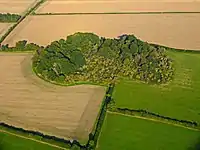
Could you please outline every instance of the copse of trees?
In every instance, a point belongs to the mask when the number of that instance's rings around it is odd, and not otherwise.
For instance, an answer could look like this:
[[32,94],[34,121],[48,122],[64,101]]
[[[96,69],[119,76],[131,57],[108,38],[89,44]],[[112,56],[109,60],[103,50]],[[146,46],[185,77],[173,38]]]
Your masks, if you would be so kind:
[[[174,71],[173,66],[172,60],[167,56],[165,52],[165,48],[153,46],[136,38],[134,35],[123,35],[115,39],[112,39],[100,37],[92,33],[75,33],[75,34],[68,36],[66,40],[62,39],[58,41],[53,42],[41,51],[37,52],[34,57],[33,61],[33,65],[34,69],[39,76],[45,79],[50,81],[68,84],[73,84],[80,81],[90,82],[100,84],[109,84],[115,82],[120,77],[125,77],[131,79],[135,79],[143,81],[149,83],[163,83],[167,82],[172,79]],[[20,43],[15,46],[23,45],[24,44]]]
[[22,17],[20,15],[16,14],[4,13],[0,13],[0,22],[4,22],[9,23],[16,22]]

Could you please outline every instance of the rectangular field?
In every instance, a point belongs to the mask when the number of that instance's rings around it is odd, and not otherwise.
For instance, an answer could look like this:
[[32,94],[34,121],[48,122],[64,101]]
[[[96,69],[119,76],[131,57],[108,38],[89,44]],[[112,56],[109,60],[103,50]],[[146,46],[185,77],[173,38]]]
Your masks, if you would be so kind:
[[104,122],[101,135],[98,144],[97,150],[147,150],[145,149],[152,150],[197,150],[200,143],[200,132],[187,129],[167,124],[136,118],[125,116],[113,114],[109,113],[106,118],[105,122]]
[[194,121],[200,123],[200,80],[199,76],[200,72],[200,67],[197,65],[200,61],[200,54],[196,54],[176,52],[168,52],[169,56],[174,60],[175,70],[175,75],[173,80],[170,84],[160,86],[144,84],[144,83],[137,82],[126,80],[121,81],[120,83],[116,85],[113,95],[116,102],[117,107],[133,109],[144,109],[161,115],[168,116],[173,118]]
[[0,13],[13,13],[20,14],[29,8],[31,5],[32,4],[37,1],[39,0],[0,0]]
[[0,105],[0,121],[4,122],[8,124],[30,130],[40,131],[46,134],[53,135],[60,137],[68,138],[83,139],[87,138],[89,133],[92,129],[98,113],[102,101],[105,93],[105,88],[103,87],[88,85],[83,85],[67,87],[57,86],[52,85],[40,79],[32,74],[31,65],[31,54],[26,54],[0,53]]
[[35,12],[38,13],[98,13],[119,12],[196,12],[200,11],[200,2],[162,2],[160,1],[156,2],[152,2],[146,1],[148,2],[134,1],[125,1],[127,0],[121,1],[108,1],[105,0],[101,1],[47,1]]
[[93,32],[101,36],[108,37],[116,37],[122,34],[135,34],[139,38],[146,41],[163,45],[176,48],[191,49],[200,49],[200,14],[180,14],[146,15],[135,15],[74,15],[64,16],[60,15],[56,16],[30,16],[17,26],[13,32],[6,38],[3,44],[15,45],[16,42],[20,40],[29,40],[27,41],[43,45],[46,45],[55,40],[59,40],[61,38],[66,38],[66,36],[72,34],[76,32]]
[[1,37],[9,28],[12,24],[13,23],[0,23],[0,39]]
[[53,147],[49,145],[44,144],[34,141],[27,139],[22,138],[17,136],[8,134],[0,131],[0,149],[3,150],[27,150],[31,148],[32,150],[36,150],[40,149],[45,150],[59,150],[59,148]]

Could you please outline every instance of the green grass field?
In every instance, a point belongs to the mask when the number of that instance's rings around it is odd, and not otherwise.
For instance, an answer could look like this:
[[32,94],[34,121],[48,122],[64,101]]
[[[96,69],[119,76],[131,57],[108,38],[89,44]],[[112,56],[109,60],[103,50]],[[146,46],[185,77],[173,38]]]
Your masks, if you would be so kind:
[[191,130],[184,128],[152,121],[146,120],[130,117],[108,113],[105,120],[99,140],[97,150],[154,150],[199,150],[200,142],[200,132]]
[[59,148],[57,148],[44,144],[37,142],[27,139],[22,138],[12,135],[1,132],[0,133],[0,150],[59,150]]
[[175,71],[175,75],[173,81],[167,85],[158,86],[154,85],[150,85],[142,83],[131,81],[125,80],[121,80],[116,86],[113,95],[114,99],[116,102],[117,107],[135,109],[144,109],[155,113],[159,113],[161,115],[168,116],[174,118],[200,122],[200,65],[199,67],[200,61],[200,54],[177,52],[168,51],[170,57],[174,60],[176,70]]

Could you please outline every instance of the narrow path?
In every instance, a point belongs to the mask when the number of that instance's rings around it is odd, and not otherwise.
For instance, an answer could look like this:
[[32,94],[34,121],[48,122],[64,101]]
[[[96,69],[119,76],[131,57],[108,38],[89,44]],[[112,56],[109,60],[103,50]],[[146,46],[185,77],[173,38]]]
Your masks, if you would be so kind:
[[27,137],[20,135],[10,132],[3,130],[0,129],[0,132],[8,134],[21,138],[33,141],[43,144],[48,145],[52,147],[53,147],[64,150],[69,150],[63,147],[58,146],[53,144],[48,143],[43,141],[37,140],[36,139]]
[[184,126],[185,125],[175,124],[167,121],[163,121],[156,119],[150,118],[138,116],[137,115],[135,116],[130,115],[126,114],[124,114],[116,112],[106,111],[111,114],[115,114],[129,117],[137,118],[151,121],[158,122],[171,125],[180,127],[191,130],[200,132],[200,129],[198,129],[190,127]]

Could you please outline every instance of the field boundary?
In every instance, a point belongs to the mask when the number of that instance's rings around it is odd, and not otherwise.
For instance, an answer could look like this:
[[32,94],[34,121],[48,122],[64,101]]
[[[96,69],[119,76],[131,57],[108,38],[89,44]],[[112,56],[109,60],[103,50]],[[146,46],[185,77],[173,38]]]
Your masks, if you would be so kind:
[[[100,111],[95,123],[93,129],[89,135],[89,138],[86,144],[82,145],[79,141],[75,140],[68,140],[54,136],[46,135],[38,131],[27,130],[10,125],[6,124],[7,123],[0,122],[0,132],[4,130],[6,134],[8,132],[12,134],[16,135],[16,137],[19,133],[19,137],[21,136],[26,138],[26,135],[27,136],[35,136],[40,137],[40,139],[41,141],[46,143],[54,141],[54,142],[58,142],[58,144],[61,144],[66,146],[66,149],[65,147],[57,146],[65,150],[67,150],[67,148],[78,148],[82,150],[94,150],[98,141],[99,136],[101,131],[102,126],[106,115],[108,103],[110,102],[112,93],[114,88],[114,86],[113,85],[109,85],[108,89],[107,89],[105,98],[102,102]],[[34,138],[30,138],[31,139],[35,140],[34,139]],[[40,141],[38,140],[36,139],[36,141]],[[11,132],[8,131],[13,131]],[[28,139],[29,139],[28,137],[27,138]]]
[[177,11],[164,11],[162,12],[85,12],[69,13],[71,12],[67,13],[55,13],[57,12],[53,13],[49,12],[45,13],[36,13],[34,12],[30,15],[37,15],[35,16],[40,15],[100,15],[104,14],[107,15],[105,14],[109,15],[110,13],[110,15],[114,14],[112,15],[119,14],[123,15],[138,14],[138,15],[142,14],[140,15],[144,14],[148,15],[157,14],[200,14],[200,11],[194,12],[186,12],[182,11],[184,12],[179,11],[175,12]]
[[40,140],[44,142],[51,143],[52,141],[57,143],[58,145],[61,144],[66,146],[66,148],[70,148],[73,142],[72,142],[69,140],[67,140],[63,138],[57,138],[59,137],[44,134],[38,131],[26,130],[22,128],[17,127],[1,122],[0,123],[0,130],[12,133],[17,135],[17,134],[21,136],[38,137],[39,137]]
[[67,148],[62,147],[52,144],[48,143],[43,141],[37,140],[33,138],[26,137],[18,134],[13,134],[15,133],[10,132],[0,129],[0,132],[8,134],[21,138],[33,141],[43,144],[48,145],[52,147],[59,148],[59,149],[68,150]]
[[120,108],[114,107],[116,106],[112,107],[112,105],[109,109],[109,111],[123,114],[134,116],[138,116],[148,118],[152,118],[158,120],[163,120],[167,122],[170,122],[176,124],[181,124],[181,125],[198,129],[200,129],[199,126],[200,125],[196,122],[195,121],[181,120],[174,118],[172,118],[167,116],[163,116],[152,112],[146,111],[148,110],[139,109],[135,110],[137,109]]
[[29,15],[37,8],[43,3],[45,2],[45,0],[41,0],[39,1],[33,6],[28,9],[26,13],[25,11],[25,14],[21,16],[21,17],[14,25],[10,27],[7,31],[0,39],[0,47],[2,43],[6,38],[19,24]]
[[162,124],[167,124],[175,126],[180,127],[191,130],[195,131],[199,131],[200,133],[200,129],[194,128],[193,128],[179,124],[172,123],[168,121],[164,121],[152,118],[145,117],[143,116],[133,115],[125,114],[117,112],[109,111],[110,110],[106,111],[111,114],[115,114],[129,117],[137,118],[141,119],[146,120],[157,122],[164,123]]

